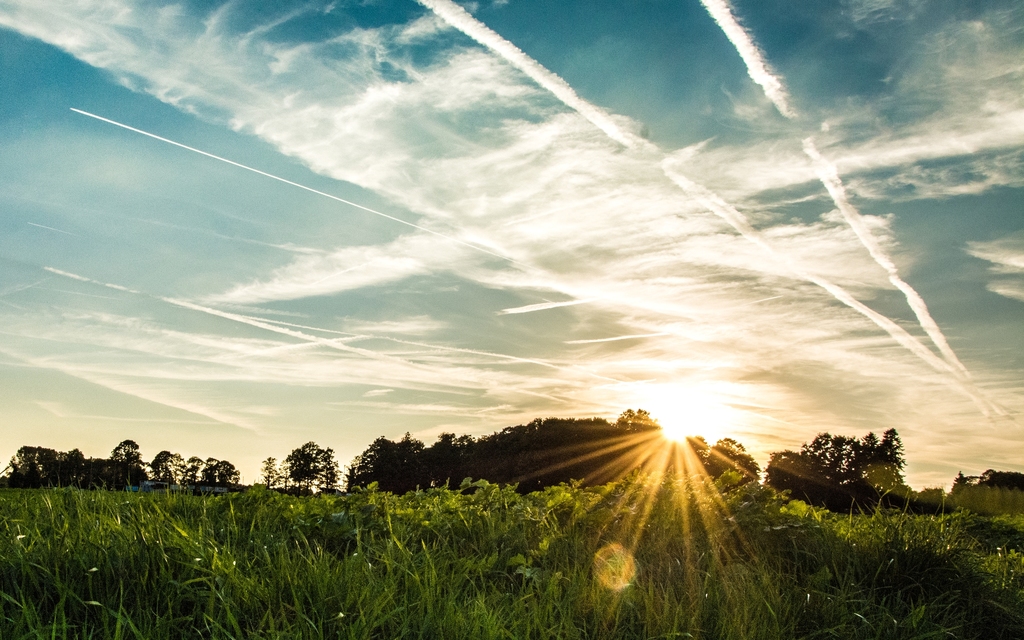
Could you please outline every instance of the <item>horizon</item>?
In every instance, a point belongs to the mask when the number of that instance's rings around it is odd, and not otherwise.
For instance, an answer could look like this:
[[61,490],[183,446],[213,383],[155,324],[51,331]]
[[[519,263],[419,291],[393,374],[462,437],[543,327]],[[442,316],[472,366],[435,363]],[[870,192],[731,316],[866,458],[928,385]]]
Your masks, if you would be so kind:
[[906,448],[908,484],[949,487],[957,472],[1024,471],[1024,195],[1024,8],[1009,0],[974,4],[851,0],[813,8],[794,3],[708,0],[542,4],[525,0],[281,3],[263,9],[228,1],[207,7],[142,0],[0,1],[0,378],[1,460],[27,444],[103,457],[121,440],[134,439],[150,459],[160,450],[230,460],[249,480],[261,463],[310,441],[333,449],[342,467],[377,438],[410,434],[430,445],[442,431],[479,436],[544,417],[613,419],[626,408],[645,408],[669,430],[740,441],[763,467],[770,452],[797,448],[822,431],[857,437],[895,427]]

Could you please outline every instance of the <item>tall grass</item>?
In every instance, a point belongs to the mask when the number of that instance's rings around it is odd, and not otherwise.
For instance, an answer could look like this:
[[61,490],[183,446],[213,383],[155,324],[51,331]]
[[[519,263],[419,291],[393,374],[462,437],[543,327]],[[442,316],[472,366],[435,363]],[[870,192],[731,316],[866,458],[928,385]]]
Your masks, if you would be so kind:
[[988,486],[966,486],[957,488],[946,497],[946,503],[984,515],[1001,515],[1024,514],[1024,491],[1009,488]]
[[676,480],[655,485],[635,479],[591,489],[560,486],[524,496],[483,482],[458,490],[438,489],[399,496],[371,490],[343,497],[296,498],[258,490],[217,498],[55,490],[0,490],[0,638],[684,638],[1024,638],[1024,563],[1018,549],[987,547],[972,519],[961,516],[924,517],[892,513],[842,518],[784,500],[756,485],[720,494],[709,482]]

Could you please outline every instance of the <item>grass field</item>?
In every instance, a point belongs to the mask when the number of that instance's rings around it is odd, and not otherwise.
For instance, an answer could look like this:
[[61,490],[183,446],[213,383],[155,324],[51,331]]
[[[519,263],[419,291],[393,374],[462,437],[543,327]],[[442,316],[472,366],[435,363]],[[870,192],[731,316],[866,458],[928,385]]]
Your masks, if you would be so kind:
[[66,490],[0,490],[0,638],[539,638],[1024,638],[1024,517],[986,518],[961,514],[932,517],[883,512],[870,516],[838,516],[784,501],[756,485],[720,493],[707,482],[676,480],[654,484],[633,479],[592,489],[560,486],[526,496],[482,482],[459,491],[441,489],[398,496],[370,490],[343,497],[296,498],[259,490],[217,498]]

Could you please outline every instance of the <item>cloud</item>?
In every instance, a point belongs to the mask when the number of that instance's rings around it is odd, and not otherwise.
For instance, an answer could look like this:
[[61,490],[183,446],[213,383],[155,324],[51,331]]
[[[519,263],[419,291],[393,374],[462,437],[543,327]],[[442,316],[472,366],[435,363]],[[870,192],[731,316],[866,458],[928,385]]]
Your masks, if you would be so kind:
[[325,295],[395,282],[414,276],[447,269],[457,270],[460,263],[465,262],[467,249],[449,246],[447,251],[439,250],[437,238],[424,234],[409,234],[386,245],[345,247],[327,255],[303,256],[289,264],[276,270],[266,278],[236,286],[226,292],[208,297],[210,303],[250,304]]
[[967,252],[974,257],[984,260],[990,263],[989,271],[996,277],[986,286],[989,290],[1002,296],[1017,300],[1024,301],[1024,234],[1019,233],[987,242],[969,242],[967,246]]

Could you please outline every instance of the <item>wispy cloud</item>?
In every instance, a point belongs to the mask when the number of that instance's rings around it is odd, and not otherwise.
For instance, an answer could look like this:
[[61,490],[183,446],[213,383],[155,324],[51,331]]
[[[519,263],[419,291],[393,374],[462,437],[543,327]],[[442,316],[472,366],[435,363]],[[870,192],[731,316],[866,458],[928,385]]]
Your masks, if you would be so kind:
[[626,340],[633,340],[666,336],[671,334],[663,332],[657,333],[637,334],[595,339],[583,339],[566,341],[565,344],[592,344],[610,342],[616,342]]
[[967,246],[967,252],[974,257],[984,260],[990,263],[989,271],[996,277],[986,286],[989,290],[1000,295],[1017,300],[1024,301],[1024,234],[1018,233],[991,241],[985,242],[969,242]]

